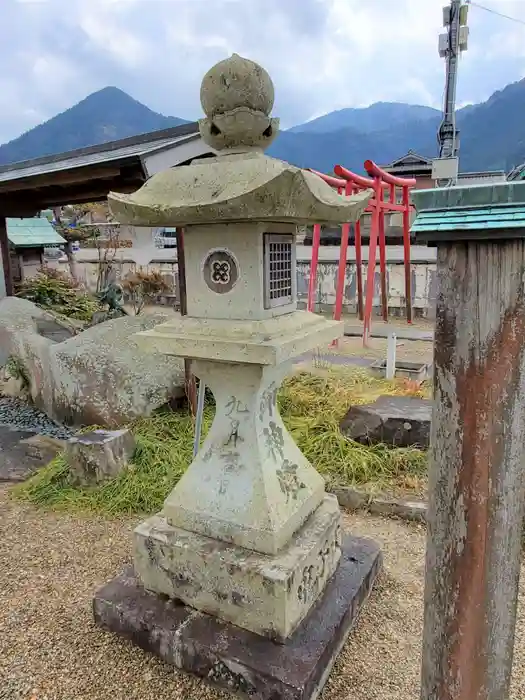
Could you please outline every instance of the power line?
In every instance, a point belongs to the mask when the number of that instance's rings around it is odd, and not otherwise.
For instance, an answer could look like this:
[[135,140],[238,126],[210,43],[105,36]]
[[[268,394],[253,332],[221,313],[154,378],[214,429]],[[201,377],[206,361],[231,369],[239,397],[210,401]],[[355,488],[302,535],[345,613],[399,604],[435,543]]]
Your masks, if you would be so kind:
[[467,0],[467,4],[495,15],[525,26],[525,21],[499,12],[491,8],[486,7],[470,0]]

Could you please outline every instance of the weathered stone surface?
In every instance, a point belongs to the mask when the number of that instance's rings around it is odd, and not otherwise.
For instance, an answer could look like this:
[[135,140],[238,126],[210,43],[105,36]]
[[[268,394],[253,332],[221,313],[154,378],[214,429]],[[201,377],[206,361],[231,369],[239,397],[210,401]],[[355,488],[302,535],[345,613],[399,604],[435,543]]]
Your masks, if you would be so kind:
[[432,404],[431,400],[414,397],[392,396],[382,396],[373,403],[351,407],[341,423],[341,430],[348,437],[360,443],[383,443],[395,447],[414,446],[425,448],[429,447]]
[[409,500],[384,497],[349,487],[336,488],[333,492],[342,507],[351,510],[358,510],[365,509],[374,514],[398,517],[406,520],[422,522],[426,521],[427,504],[423,501]]
[[358,510],[366,508],[371,499],[371,495],[363,491],[348,487],[341,487],[333,490],[334,495],[336,496],[341,507],[350,510]]
[[277,368],[204,361],[193,362],[193,370],[213,392],[216,404],[214,420],[197,455],[164,503],[163,514],[171,525],[266,554],[276,554],[290,539],[322,502],[324,495],[324,480],[303,455],[282,422],[276,402],[278,388],[289,367],[285,364]]
[[[60,323],[56,320],[46,319],[42,319],[36,321],[36,331],[43,337],[53,341],[54,342],[62,342],[67,340],[76,335],[79,329],[75,330],[73,325],[69,326],[62,325],[65,321]],[[77,321],[76,324],[81,323]]]
[[[412,362],[400,360],[396,361],[395,374],[395,378],[405,378],[412,381],[421,382],[426,380],[432,375],[432,365],[420,362]],[[369,371],[375,376],[381,378],[386,378],[386,360],[378,360],[369,365]]]
[[33,475],[33,473],[46,464],[55,455],[48,452],[43,453],[34,451],[30,446],[30,440],[40,437],[31,431],[21,430],[5,425],[0,425],[0,482],[18,482],[23,481]]
[[203,78],[200,95],[203,109],[208,117],[199,121],[200,132],[204,141],[216,150],[249,145],[254,147],[267,148],[278,134],[279,120],[269,117],[274,101],[274,88],[272,80],[263,67],[234,53],[230,58],[224,60],[213,66]]
[[178,668],[197,675],[244,698],[255,700],[314,700],[326,682],[336,659],[366,599],[381,568],[382,558],[378,546],[369,540],[345,537],[343,541],[341,562],[315,607],[291,637],[283,645],[185,606],[177,605],[163,597],[144,590],[131,566],[96,594],[93,604],[95,620],[97,624],[126,638]]
[[135,193],[130,195],[111,192],[108,198],[112,214],[124,223],[139,226],[205,225],[219,221],[229,222],[250,220],[307,223],[317,219],[322,223],[356,222],[367,206],[373,191],[367,190],[348,197],[341,196],[315,174],[256,152],[247,154],[232,154],[225,158],[206,158],[206,163],[195,161],[187,167],[170,169],[157,173]]
[[23,362],[29,376],[31,397],[35,404],[55,420],[73,425],[96,425],[118,427],[140,416],[147,415],[178,394],[182,395],[184,385],[183,362],[169,356],[142,352],[133,338],[135,333],[149,329],[169,319],[171,314],[159,314],[115,319],[84,331],[62,342],[54,342],[39,333],[43,321],[48,328],[56,319],[27,300],[10,297],[0,300],[0,367],[13,355]]
[[67,442],[47,435],[37,434],[21,441],[21,446],[23,446],[29,456],[45,464],[49,462],[61,452],[65,450]]
[[95,430],[69,438],[66,446],[65,457],[76,483],[83,486],[98,484],[116,477],[127,465],[133,454],[135,447],[135,441],[129,429],[124,429],[115,431]]
[[378,498],[371,499],[369,506],[370,513],[375,514],[399,517],[407,520],[423,522],[426,520],[427,504],[423,502],[415,501],[407,501],[398,499]]
[[266,555],[170,526],[164,517],[154,516],[137,527],[134,534],[135,551],[134,558],[135,568],[145,588],[182,601],[186,604],[261,635],[277,640],[286,640],[306,615],[336,569],[341,555],[341,532],[339,507],[335,496],[327,495],[321,505],[292,539],[276,556]]
[[[206,359],[210,357],[217,361],[234,362],[267,365],[277,365],[294,358],[317,347],[321,347],[344,335],[344,323],[337,321],[332,321],[305,311],[298,311],[262,320],[236,320],[233,329],[231,319],[198,317],[172,317],[170,321],[138,335],[135,340],[141,348],[161,353],[176,352],[187,357]],[[247,308],[254,284],[244,292],[240,300]],[[216,312],[214,307],[208,307],[208,316]]]
[[262,152],[278,134],[279,120],[269,116],[275,99],[272,79],[261,66],[235,54],[211,68],[202,81],[201,102],[207,117],[199,122],[200,132],[204,141],[221,153],[219,157],[193,162],[188,167],[165,170],[153,176],[134,194],[109,193],[108,199],[112,213],[120,222],[134,225],[161,226],[192,225],[255,221],[287,223],[336,223],[356,221],[365,209],[372,195],[372,189],[346,197],[340,195],[317,175],[279,160],[265,156]]

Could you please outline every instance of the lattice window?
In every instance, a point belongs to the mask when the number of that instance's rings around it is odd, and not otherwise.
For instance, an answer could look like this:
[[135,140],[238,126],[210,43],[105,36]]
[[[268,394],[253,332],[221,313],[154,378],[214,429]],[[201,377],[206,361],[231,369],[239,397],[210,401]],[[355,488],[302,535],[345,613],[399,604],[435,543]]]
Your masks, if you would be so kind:
[[295,273],[293,235],[266,233],[264,240],[264,268],[265,272],[264,281],[264,305],[267,309],[292,303],[294,299],[294,277]]

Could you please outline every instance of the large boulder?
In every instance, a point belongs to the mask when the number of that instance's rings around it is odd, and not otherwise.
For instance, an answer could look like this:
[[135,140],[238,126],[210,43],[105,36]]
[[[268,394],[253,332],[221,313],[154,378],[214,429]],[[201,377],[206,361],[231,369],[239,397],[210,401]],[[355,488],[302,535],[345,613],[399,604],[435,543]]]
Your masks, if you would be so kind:
[[56,318],[25,299],[10,297],[0,300],[0,368],[13,355],[23,362],[28,375],[32,401],[53,419],[71,425],[98,425],[108,427],[118,427],[137,417],[149,415],[152,411],[174,398],[182,396],[184,391],[183,361],[165,355],[144,353],[133,340],[134,334],[151,328],[172,318],[172,313],[163,313],[134,317],[117,318],[88,329],[60,342],[55,342],[54,338],[61,337],[56,328],[53,334],[49,333],[50,324],[57,323]]
[[372,403],[352,406],[341,423],[341,430],[347,437],[364,444],[376,444],[381,443],[395,447],[415,446],[425,449],[429,447],[432,404],[431,400],[414,397],[396,396],[382,396]]

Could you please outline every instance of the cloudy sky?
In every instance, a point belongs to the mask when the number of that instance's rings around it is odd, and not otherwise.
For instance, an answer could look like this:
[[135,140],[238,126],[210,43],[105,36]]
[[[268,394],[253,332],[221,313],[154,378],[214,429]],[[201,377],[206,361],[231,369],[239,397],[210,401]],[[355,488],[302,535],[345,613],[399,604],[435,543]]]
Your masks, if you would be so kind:
[[[445,0],[0,0],[0,23],[3,32],[0,47],[0,144],[71,106],[94,91],[108,85],[116,85],[158,112],[190,119],[200,118],[199,89],[201,76],[214,63],[235,51],[262,64],[274,78],[277,98],[274,113],[285,128],[341,107],[367,105],[376,101],[401,101],[441,107],[445,67],[436,50]],[[525,24],[518,24],[471,6],[469,22],[471,30],[469,51],[462,58],[458,100],[462,103],[485,101],[494,91],[525,76]],[[479,0],[481,5],[525,21],[525,0]]]

